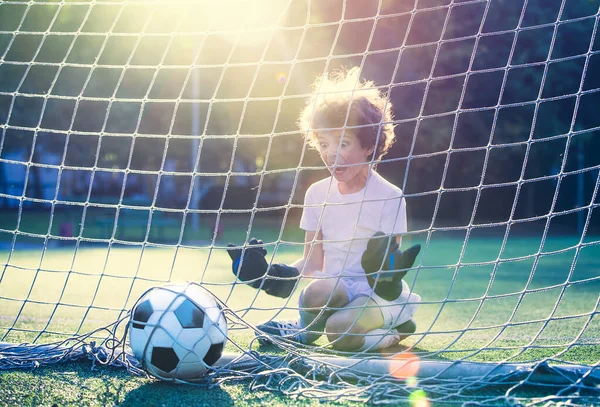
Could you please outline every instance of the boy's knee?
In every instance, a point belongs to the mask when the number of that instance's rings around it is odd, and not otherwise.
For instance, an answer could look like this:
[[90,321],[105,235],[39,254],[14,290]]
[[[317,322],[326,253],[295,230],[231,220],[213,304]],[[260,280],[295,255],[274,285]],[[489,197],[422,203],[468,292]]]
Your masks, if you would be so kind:
[[339,291],[335,289],[335,285],[329,280],[318,280],[309,284],[302,292],[300,302],[301,307],[309,309],[320,309],[327,306],[342,306]]

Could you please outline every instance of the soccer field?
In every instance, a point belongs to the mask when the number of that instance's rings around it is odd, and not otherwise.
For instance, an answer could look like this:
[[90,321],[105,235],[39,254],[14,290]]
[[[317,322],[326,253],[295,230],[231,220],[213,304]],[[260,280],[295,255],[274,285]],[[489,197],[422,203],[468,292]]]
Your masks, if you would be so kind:
[[[405,278],[424,299],[416,314],[417,333],[402,344],[412,346],[414,353],[424,359],[525,362],[549,358],[569,362],[594,365],[600,360],[600,324],[594,316],[598,311],[600,252],[598,245],[583,246],[577,253],[577,239],[566,237],[549,237],[541,248],[539,238],[521,236],[508,239],[501,254],[502,239],[497,237],[470,238],[464,247],[462,237],[438,237],[434,233],[418,260],[419,266]],[[50,247],[44,254],[39,250],[0,251],[0,261],[5,265],[0,286],[1,332],[7,342],[31,341],[43,330],[42,341],[54,340],[67,334],[88,332],[113,322],[124,314],[147,288],[169,281],[198,281],[223,301],[245,321],[254,324],[272,317],[293,319],[297,308],[297,293],[288,300],[275,299],[243,285],[234,285],[229,258],[223,248],[166,248],[80,247]],[[171,385],[133,376],[114,368],[90,369],[89,363],[47,366],[32,372],[3,372],[0,378],[4,396],[0,405],[212,405],[220,404],[253,405],[263,401],[273,405],[290,405],[290,398],[248,389],[248,383],[227,383],[209,390],[195,386]],[[230,330],[230,340],[246,350],[252,338],[251,330]],[[288,249],[278,252],[275,260],[289,263],[300,255],[299,249]],[[301,398],[293,402],[303,405],[323,405],[316,401]],[[226,351],[240,352],[235,346],[229,344]],[[259,350],[278,353],[274,347]],[[317,345],[326,345],[326,338],[321,338]]]
[[[0,406],[315,406],[392,405],[416,407],[460,406],[600,406],[600,33],[600,0],[0,0]],[[348,284],[347,304],[340,285],[308,284],[337,272],[345,276],[365,271],[371,287]],[[378,231],[402,237],[400,250],[422,245],[417,257],[378,247]],[[199,284],[219,299],[218,307],[201,287],[148,291],[178,281]],[[300,292],[304,312],[326,304],[325,313],[298,321]],[[273,296],[295,278],[296,290],[286,300]],[[328,332],[312,345],[300,344],[312,329]],[[265,259],[249,246],[253,237],[264,241]],[[125,353],[130,313],[133,353]],[[267,321],[284,321],[274,330],[256,327]],[[134,352],[153,376],[140,375]],[[244,251],[232,253],[236,272],[226,249],[230,242]],[[404,280],[421,301],[398,285],[406,269]],[[202,384],[178,384],[198,377]],[[261,277],[261,291],[250,287]]]

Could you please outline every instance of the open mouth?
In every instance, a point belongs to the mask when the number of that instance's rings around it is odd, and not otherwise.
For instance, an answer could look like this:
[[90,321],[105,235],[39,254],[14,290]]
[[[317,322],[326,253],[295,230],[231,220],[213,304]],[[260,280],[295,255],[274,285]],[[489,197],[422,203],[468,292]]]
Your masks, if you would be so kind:
[[332,165],[328,167],[329,171],[334,175],[340,175],[344,173],[344,172],[348,169],[344,167],[340,167],[337,165]]

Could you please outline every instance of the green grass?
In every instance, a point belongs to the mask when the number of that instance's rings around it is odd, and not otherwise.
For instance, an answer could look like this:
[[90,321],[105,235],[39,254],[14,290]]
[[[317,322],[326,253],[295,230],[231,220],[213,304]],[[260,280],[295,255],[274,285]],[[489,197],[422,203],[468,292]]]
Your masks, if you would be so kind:
[[[418,333],[405,342],[421,357],[453,360],[462,359],[481,361],[537,361],[548,358],[583,364],[597,364],[600,360],[600,324],[598,318],[592,319],[600,290],[600,245],[588,245],[577,252],[577,239],[569,237],[550,237],[541,248],[539,237],[510,236],[503,251],[499,237],[472,237],[463,248],[464,234],[444,235],[435,233],[419,258],[422,268],[410,272],[406,280],[424,300],[417,312]],[[28,238],[26,249],[0,252],[0,307],[0,337],[9,342],[32,341],[40,330],[65,334],[85,333],[114,321],[126,311],[147,288],[169,281],[185,280],[201,282],[248,323],[254,324],[272,317],[293,318],[296,314],[297,294],[288,300],[275,299],[243,285],[233,285],[229,258],[222,248],[192,247],[142,248],[138,246],[113,245],[110,249],[105,245],[83,246],[78,249],[50,244],[46,250],[35,239]],[[92,370],[84,363],[41,368],[33,372],[5,372],[0,374],[1,405],[167,405],[246,405],[267,404],[273,406],[295,405],[310,406],[324,404],[305,398],[292,400],[277,393],[250,390],[247,383],[228,383],[211,389],[195,386],[177,386],[131,376],[121,370],[110,368]],[[261,222],[252,231],[267,241],[276,241],[279,225]],[[243,227],[229,227],[217,243],[220,247],[227,241],[244,241],[246,222]],[[300,246],[286,245],[277,253],[277,262],[291,262],[300,255]],[[230,340],[247,349],[252,338],[250,330],[231,330]],[[299,231],[285,229],[284,237],[298,242]],[[58,339],[58,334],[41,336],[40,341]],[[355,405],[346,401],[325,404]],[[210,237],[209,223],[202,229]],[[238,351],[230,343],[226,351]],[[274,348],[260,349],[275,353]],[[318,344],[327,345],[323,337]]]
[[[265,391],[248,391],[247,386],[226,384],[208,390],[205,386],[187,385],[176,385],[132,376],[123,370],[107,368],[91,371],[88,366],[80,363],[69,363],[53,368],[41,368],[33,372],[17,372],[3,373],[0,377],[0,386],[2,393],[1,406],[99,406],[195,406],[199,407],[228,406],[247,406],[268,405],[273,406],[294,405],[294,402],[287,401],[277,394]],[[323,404],[315,400],[305,400],[300,403],[304,406],[322,406]],[[344,402],[345,406],[358,406],[360,403]]]

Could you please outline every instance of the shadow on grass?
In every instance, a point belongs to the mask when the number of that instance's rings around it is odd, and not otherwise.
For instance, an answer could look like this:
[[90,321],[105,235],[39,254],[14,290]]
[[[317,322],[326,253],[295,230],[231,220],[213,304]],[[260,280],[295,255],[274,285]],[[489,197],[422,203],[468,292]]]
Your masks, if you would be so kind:
[[90,361],[78,361],[44,366],[33,371],[12,371],[3,375],[3,381],[11,390],[5,394],[15,405],[26,406],[46,405],[51,406],[89,405],[120,406],[227,406],[235,404],[228,392],[218,385],[209,388],[208,384],[177,384],[134,375],[120,367],[103,366],[92,369]]
[[128,406],[217,406],[228,406],[235,404],[229,393],[219,386],[209,387],[205,384],[189,385],[191,384],[176,384],[165,382],[149,381],[133,390],[129,391],[118,405],[123,407]]

